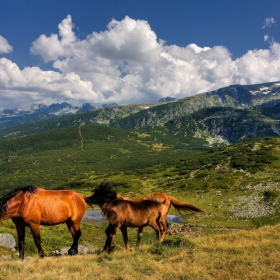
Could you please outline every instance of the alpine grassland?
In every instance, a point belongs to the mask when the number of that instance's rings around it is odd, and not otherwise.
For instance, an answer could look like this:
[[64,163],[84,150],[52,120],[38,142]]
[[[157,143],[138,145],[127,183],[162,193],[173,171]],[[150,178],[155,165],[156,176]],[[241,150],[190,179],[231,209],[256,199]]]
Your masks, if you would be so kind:
[[[13,257],[13,259],[1,259],[0,266],[1,279],[45,279],[152,279],[244,279],[280,279],[279,256],[280,252],[279,237],[280,225],[275,226],[268,226],[258,229],[245,230],[199,237],[190,240],[181,238],[181,245],[175,246],[170,242],[163,242],[162,244],[142,245],[138,251],[132,250],[117,249],[113,254],[103,253],[69,256],[39,258],[35,256],[22,262]],[[170,236],[165,239],[170,241]]]
[[[83,253],[71,257],[65,255],[57,256],[56,252],[71,245],[72,238],[65,224],[41,228],[42,247],[46,254],[44,259],[39,258],[30,230],[26,231],[25,260],[19,262],[17,252],[18,246],[13,250],[0,246],[0,279],[163,279],[280,279],[280,245],[279,241],[280,219],[279,199],[280,137],[268,137],[247,139],[231,145],[220,144],[212,146],[201,137],[179,129],[173,130],[163,126],[148,129],[128,130],[97,125],[77,125],[38,133],[0,141],[0,195],[2,196],[17,187],[33,184],[48,189],[72,189],[83,195],[90,195],[96,186],[105,181],[114,182],[118,194],[134,198],[140,197],[153,192],[163,192],[181,201],[193,204],[203,209],[205,213],[182,215],[180,224],[169,222],[168,234],[162,244],[157,241],[154,231],[148,227],[144,228],[139,250],[134,249],[138,229],[132,228],[128,231],[131,250],[125,251],[121,233],[117,233],[114,241],[116,246],[115,252],[109,254],[102,251],[106,237],[104,231],[107,226],[106,222],[82,222],[81,227],[82,235],[78,244],[93,249],[88,253]],[[17,242],[16,228],[11,220],[5,220],[0,223],[0,233],[11,233]],[[179,214],[171,207],[170,214]],[[89,206],[88,211],[98,210],[97,204],[93,210]]]

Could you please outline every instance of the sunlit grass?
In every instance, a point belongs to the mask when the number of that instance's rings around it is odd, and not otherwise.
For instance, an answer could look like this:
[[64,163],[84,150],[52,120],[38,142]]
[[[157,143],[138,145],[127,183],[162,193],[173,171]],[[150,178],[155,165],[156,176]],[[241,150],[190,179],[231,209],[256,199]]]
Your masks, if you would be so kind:
[[111,254],[101,253],[88,255],[53,257],[47,257],[42,260],[35,256],[31,259],[26,259],[22,262],[16,259],[6,260],[1,260],[0,265],[0,279],[7,279],[55,279],[123,279],[127,280],[134,279],[210,279],[249,279],[280,279],[280,273],[279,260],[280,254],[279,233],[280,225],[272,227],[266,227],[256,230],[243,230],[225,234],[217,234],[210,236],[195,238],[190,241],[195,246],[187,247],[167,247],[162,251],[156,252],[150,249],[155,246],[155,243],[148,245],[143,244],[138,251],[133,250],[127,251],[120,248]]

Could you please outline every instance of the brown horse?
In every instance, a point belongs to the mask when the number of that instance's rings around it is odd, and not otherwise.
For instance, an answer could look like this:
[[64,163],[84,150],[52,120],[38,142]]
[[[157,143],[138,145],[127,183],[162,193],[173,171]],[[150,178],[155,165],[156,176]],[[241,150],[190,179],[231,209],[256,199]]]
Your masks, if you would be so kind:
[[162,241],[164,238],[167,232],[168,228],[168,224],[166,220],[168,212],[169,212],[171,205],[181,214],[181,211],[186,212],[188,211],[193,212],[200,212],[204,213],[204,211],[200,208],[194,205],[187,203],[179,201],[173,197],[162,193],[154,192],[156,193],[149,194],[143,197],[134,199],[127,197],[118,196],[118,198],[121,198],[125,200],[131,201],[138,202],[146,200],[150,200],[160,202],[166,201],[167,202],[163,205],[163,209],[160,224],[161,222],[161,231],[162,233],[160,241]]
[[69,190],[46,190],[35,186],[31,185],[25,187],[19,188],[7,194],[0,199],[0,221],[11,218],[16,226],[18,236],[19,250],[19,259],[24,260],[24,254],[25,226],[30,227],[40,257],[44,258],[44,253],[41,246],[40,233],[40,225],[46,225],[48,226],[55,225],[66,222],[67,226],[73,237],[73,243],[68,252],[69,255],[73,255],[78,253],[78,241],[81,235],[80,226],[80,222],[86,210],[86,204],[84,198],[76,192]]
[[160,225],[160,220],[162,215],[162,211],[165,201],[160,203],[152,200],[143,200],[138,202],[121,199],[117,199],[117,195],[112,183],[102,183],[97,187],[95,189],[94,194],[90,197],[85,198],[88,204],[98,204],[109,222],[109,224],[105,231],[107,238],[105,243],[104,250],[110,252],[114,250],[114,246],[113,239],[118,229],[121,230],[126,249],[129,249],[127,231],[127,227],[139,227],[138,231],[136,249],[138,249],[143,229],[147,225],[153,228],[156,233],[157,239],[159,239],[159,232],[166,229]]

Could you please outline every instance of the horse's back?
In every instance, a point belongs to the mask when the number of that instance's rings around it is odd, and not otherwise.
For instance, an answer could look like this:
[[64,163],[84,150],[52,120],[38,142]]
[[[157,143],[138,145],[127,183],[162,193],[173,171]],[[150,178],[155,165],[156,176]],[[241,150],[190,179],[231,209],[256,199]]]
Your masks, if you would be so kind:
[[125,200],[121,198],[118,198],[110,203],[110,207],[113,208],[118,208],[124,211],[128,209],[133,209],[133,211],[141,211],[141,212],[145,211],[149,208],[157,208],[162,206],[162,203],[160,202],[155,201],[151,200],[136,200],[138,201],[132,200]]
[[40,209],[41,213],[41,224],[58,223],[64,222],[69,219],[74,220],[81,220],[83,216],[86,209],[86,204],[84,198],[79,194],[71,190],[47,190],[38,188],[37,204]]
[[61,203],[64,202],[70,203],[70,202],[74,203],[78,206],[80,206],[83,208],[87,207],[86,206],[86,203],[82,195],[81,195],[74,191],[70,190],[47,190],[39,188],[38,189],[38,194],[41,200],[52,200],[50,201],[57,200],[61,202]]
[[135,201],[119,199],[117,199],[108,204],[105,212],[106,216],[110,223],[114,224],[115,223],[122,223],[127,226],[137,227],[149,224],[149,221],[157,219],[161,215],[162,207],[162,203],[150,200]]

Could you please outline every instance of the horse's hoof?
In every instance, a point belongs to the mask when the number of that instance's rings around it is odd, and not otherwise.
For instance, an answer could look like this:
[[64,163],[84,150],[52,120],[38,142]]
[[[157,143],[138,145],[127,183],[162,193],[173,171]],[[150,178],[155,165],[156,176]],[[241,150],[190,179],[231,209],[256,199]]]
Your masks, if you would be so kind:
[[110,246],[112,247],[108,248],[108,253],[113,253],[115,249],[115,246]]
[[68,254],[69,255],[74,255],[78,254],[78,250],[69,249]]

